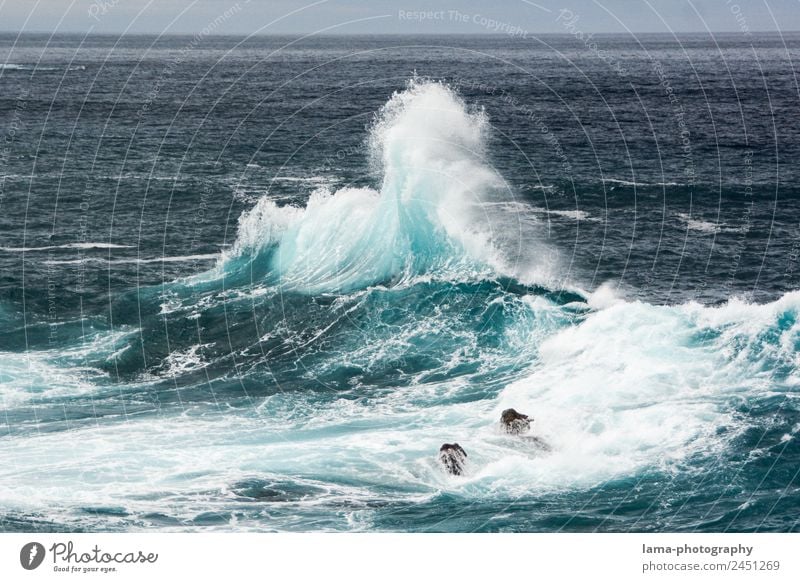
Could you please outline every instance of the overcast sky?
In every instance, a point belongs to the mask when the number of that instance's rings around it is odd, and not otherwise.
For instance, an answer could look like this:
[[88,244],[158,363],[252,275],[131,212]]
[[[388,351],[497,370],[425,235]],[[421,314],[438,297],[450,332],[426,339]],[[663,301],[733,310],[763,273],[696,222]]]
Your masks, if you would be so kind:
[[0,31],[16,31],[126,33],[191,33],[220,34],[373,33],[475,33],[528,34],[565,32],[565,22],[572,22],[572,29],[586,32],[692,32],[709,30],[716,32],[800,30],[800,2],[795,0],[509,0],[145,0],[0,0]]

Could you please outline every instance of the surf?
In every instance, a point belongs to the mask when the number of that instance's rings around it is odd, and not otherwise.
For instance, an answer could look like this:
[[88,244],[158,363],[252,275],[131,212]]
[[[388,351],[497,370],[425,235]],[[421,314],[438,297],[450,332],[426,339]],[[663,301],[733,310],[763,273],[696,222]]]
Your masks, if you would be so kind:
[[283,288],[309,294],[351,291],[378,284],[393,285],[421,276],[462,279],[508,272],[510,260],[501,251],[509,227],[520,229],[521,218],[510,213],[500,214],[496,202],[514,196],[506,182],[489,163],[485,145],[490,128],[485,111],[469,108],[453,90],[443,83],[413,79],[404,90],[394,94],[374,118],[367,141],[372,164],[382,181],[379,188],[344,188],[334,191],[323,187],[314,191],[305,206],[279,205],[266,195],[239,218],[238,236],[232,249],[223,254],[214,273],[230,276],[243,269]]
[[[563,501],[569,515],[589,497],[613,498],[615,490],[632,491],[643,481],[657,482],[652,506],[673,502],[669,488],[682,479],[725,490],[745,465],[790,457],[796,449],[800,294],[792,291],[773,303],[757,304],[734,298],[721,305],[657,305],[622,297],[608,285],[589,293],[553,282],[536,221],[543,208],[522,204],[491,164],[487,144],[491,129],[486,112],[470,107],[447,85],[416,79],[394,94],[375,117],[366,138],[376,177],[376,188],[317,188],[304,204],[280,205],[266,193],[240,217],[236,239],[212,269],[190,277],[130,291],[114,298],[111,318],[98,323],[94,338],[77,326],[60,334],[75,345],[50,347],[46,320],[36,327],[0,306],[0,315],[25,353],[7,356],[0,377],[0,406],[15,437],[0,455],[9,487],[0,490],[15,515],[50,506],[60,523],[106,528],[109,514],[126,526],[201,527],[231,517],[225,527],[260,526],[264,509],[278,513],[276,500],[292,499],[291,508],[270,527],[296,530],[318,528],[321,505],[380,508],[326,513],[333,529],[391,528],[392,513],[408,505],[429,510],[436,525],[447,503],[479,501],[502,512],[515,502]],[[535,418],[532,433],[551,447],[543,453],[497,431],[500,411],[513,407]],[[466,473],[458,478],[442,473],[434,458],[441,443],[458,441],[470,454]],[[14,469],[59,447],[73,452],[59,462],[57,484],[47,463],[33,467],[20,483]],[[84,477],[88,465],[102,466],[108,478],[87,483]],[[584,221],[594,217],[552,210],[565,219]]]

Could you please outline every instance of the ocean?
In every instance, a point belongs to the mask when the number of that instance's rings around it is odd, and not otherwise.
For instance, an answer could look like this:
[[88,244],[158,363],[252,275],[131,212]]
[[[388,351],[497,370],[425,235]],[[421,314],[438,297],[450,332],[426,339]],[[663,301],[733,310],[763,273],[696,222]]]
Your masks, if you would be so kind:
[[[0,532],[225,531],[582,532],[800,531],[800,135],[799,34],[596,35],[589,44],[578,36],[334,36],[290,37],[1,35],[0,48]],[[458,442],[468,454],[464,475],[448,475],[436,461],[440,444]],[[499,414],[509,407],[531,416],[534,441],[501,432]]]

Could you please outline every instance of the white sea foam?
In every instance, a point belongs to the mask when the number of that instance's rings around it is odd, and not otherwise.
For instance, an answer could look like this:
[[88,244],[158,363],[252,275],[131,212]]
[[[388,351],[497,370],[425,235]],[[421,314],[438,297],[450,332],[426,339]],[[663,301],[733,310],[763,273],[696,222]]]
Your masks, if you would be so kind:
[[[250,410],[164,415],[110,419],[72,431],[34,433],[7,440],[0,451],[0,495],[9,514],[47,511],[58,523],[95,526],[97,518],[83,508],[117,507],[136,523],[146,523],[146,514],[164,514],[176,520],[175,530],[185,528],[202,513],[223,511],[239,499],[231,488],[243,479],[275,480],[313,489],[292,499],[292,516],[328,503],[345,506],[338,528],[368,527],[369,507],[375,504],[427,502],[443,491],[469,500],[505,500],[594,488],[614,479],[635,479],[649,472],[672,474],[698,455],[712,462],[746,426],[736,407],[772,389],[763,358],[786,358],[798,335],[797,323],[780,333],[782,339],[763,354],[758,340],[783,314],[800,309],[800,294],[792,294],[768,306],[735,301],[715,309],[692,304],[661,308],[639,303],[617,303],[593,314],[581,325],[562,330],[542,343],[540,360],[526,377],[508,386],[497,399],[459,403],[441,401],[466,387],[458,381],[415,385],[389,392],[384,399],[337,399],[322,404],[299,394],[274,394]],[[551,451],[499,433],[497,423],[501,409],[512,406],[535,417],[532,433],[549,443]],[[457,441],[468,451],[467,473],[459,477],[447,476],[435,462],[440,443]],[[280,508],[265,501],[262,510],[271,516],[272,528],[304,527],[275,516]],[[539,314],[557,308],[532,298],[530,307]],[[189,352],[179,365],[200,366]],[[225,525],[226,529],[248,529],[247,522]],[[798,382],[796,370],[789,380]],[[107,527],[110,517],[100,516]]]
[[627,186],[654,187],[677,186],[684,186],[687,184],[672,181],[664,182],[638,182],[624,179],[608,178],[603,178],[603,182],[608,183]]
[[623,300],[618,289],[611,283],[607,282],[598,287],[595,291],[588,295],[587,302],[590,308],[597,310],[604,309],[623,302]]
[[[501,270],[518,267],[520,255],[510,259],[501,252],[506,237],[519,241],[520,217],[507,213],[501,218],[483,203],[507,194],[507,184],[485,161],[484,145],[488,124],[483,112],[471,112],[455,93],[442,83],[412,81],[406,90],[395,94],[380,113],[370,133],[369,146],[375,164],[381,168],[384,177],[380,191],[367,188],[345,188],[333,192],[323,187],[314,192],[305,207],[280,206],[265,197],[240,218],[238,238],[233,248],[224,255],[223,262],[273,249],[271,267],[285,286],[311,293],[323,291],[348,291],[400,277],[421,274],[433,269],[443,271],[470,262],[472,271],[478,265]],[[535,240],[528,236],[528,249],[537,247]]]
[[[796,323],[779,332],[774,331],[784,313],[800,311],[800,293],[791,293],[773,304],[755,305],[735,300],[714,309],[695,304],[667,307],[617,301],[590,315],[581,325],[565,329],[542,343],[539,362],[528,376],[512,384],[502,393],[493,415],[510,406],[536,417],[535,432],[552,443],[553,453],[531,460],[502,461],[484,469],[479,475],[507,482],[510,488],[587,486],[618,477],[632,477],[647,469],[669,471],[694,455],[714,456],[745,427],[735,408],[743,402],[755,400],[781,384],[786,389],[800,385],[793,347],[800,337],[800,326]],[[774,383],[768,371],[784,367],[791,368],[788,377]],[[780,339],[773,344],[764,341],[765,334],[778,333]]]
[[51,361],[48,354],[31,352],[18,354],[4,352],[0,356],[2,360],[2,369],[0,369],[0,410],[8,410],[23,404],[34,398],[62,396],[77,396],[91,392],[96,389],[90,380],[98,375],[95,370],[76,368],[63,369]]
[[[522,340],[521,346],[541,343],[531,371],[504,389],[497,399],[455,403],[448,399],[467,386],[461,381],[419,384],[393,390],[380,399],[334,399],[321,404],[310,394],[274,394],[246,414],[177,415],[166,422],[162,416],[9,440],[0,453],[0,494],[9,508],[125,505],[126,510],[144,512],[165,508],[163,500],[148,501],[155,492],[171,491],[170,513],[187,520],[207,506],[197,492],[221,489],[242,478],[309,474],[341,500],[377,499],[389,492],[405,499],[424,499],[442,490],[468,498],[501,498],[591,488],[613,479],[632,479],[653,471],[669,475],[697,456],[713,461],[748,425],[737,409],[782,387],[796,390],[800,383],[796,367],[776,382],[767,371],[793,364],[800,328],[789,315],[800,312],[800,293],[791,293],[773,304],[757,305],[735,300],[714,309],[694,304],[666,307],[619,301],[589,315],[583,323]],[[497,426],[500,410],[511,406],[535,417],[532,433],[553,447],[549,453],[523,440],[500,435]],[[441,443],[457,441],[468,451],[468,473],[462,477],[446,476],[436,464],[435,453]],[[528,302],[537,322],[550,313],[558,318],[558,306],[534,297]],[[189,350],[173,361],[180,368],[202,366],[196,351]],[[52,450],[70,450],[70,454],[52,461]],[[85,466],[93,466],[91,482],[85,479]],[[17,468],[24,465],[27,471],[21,480]]]
[[681,221],[685,223],[688,230],[708,234],[729,233],[744,232],[741,227],[732,227],[722,222],[711,222],[692,217],[691,215],[684,213],[679,213],[677,216]]
[[165,360],[162,367],[165,371],[166,377],[176,377],[181,375],[199,370],[207,366],[208,362],[204,360],[200,352],[205,349],[210,347],[214,344],[196,344],[185,350],[170,353]]
[[113,352],[128,337],[139,330],[123,330],[111,332],[103,332],[88,336],[85,341],[70,347],[56,350],[30,350],[22,353],[0,352],[0,410],[8,410],[35,399],[78,396],[98,391],[97,381],[106,375],[96,368],[87,367],[83,364],[87,359]]
[[549,209],[538,207],[533,207],[531,210],[536,213],[572,219],[579,222],[602,222],[602,219],[591,215],[586,211],[577,209],[575,210],[561,210]]
[[15,71],[59,71],[63,70],[72,71],[83,71],[86,67],[83,65],[70,65],[66,67],[55,67],[37,64],[0,63],[0,71],[4,70]]
[[306,177],[298,176],[275,176],[270,180],[277,182],[301,183],[324,184],[332,181],[331,179],[323,176],[310,176]]
[[35,247],[0,247],[0,251],[9,252],[35,252],[59,249],[80,249],[84,250],[97,249],[113,249],[132,248],[131,245],[123,245],[111,243],[93,242],[83,242],[79,243],[70,243],[58,245]]
[[134,264],[171,263],[218,260],[220,255],[216,253],[212,254],[204,254],[169,256],[143,258],[124,258],[109,260],[102,257],[92,257],[77,259],[51,260],[42,261],[44,264],[53,265],[72,265],[96,263],[107,265]]

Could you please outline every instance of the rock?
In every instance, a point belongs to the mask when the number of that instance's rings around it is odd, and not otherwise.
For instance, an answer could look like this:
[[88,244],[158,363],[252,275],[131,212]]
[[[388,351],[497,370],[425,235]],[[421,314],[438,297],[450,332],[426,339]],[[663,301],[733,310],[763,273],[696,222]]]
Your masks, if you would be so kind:
[[533,420],[526,415],[519,413],[515,409],[511,408],[503,411],[501,415],[501,428],[506,432],[513,435],[520,435],[526,433],[530,430],[530,425]]
[[464,471],[467,454],[465,450],[457,443],[450,444],[446,443],[440,447],[438,459],[448,473],[452,475],[462,475]]

